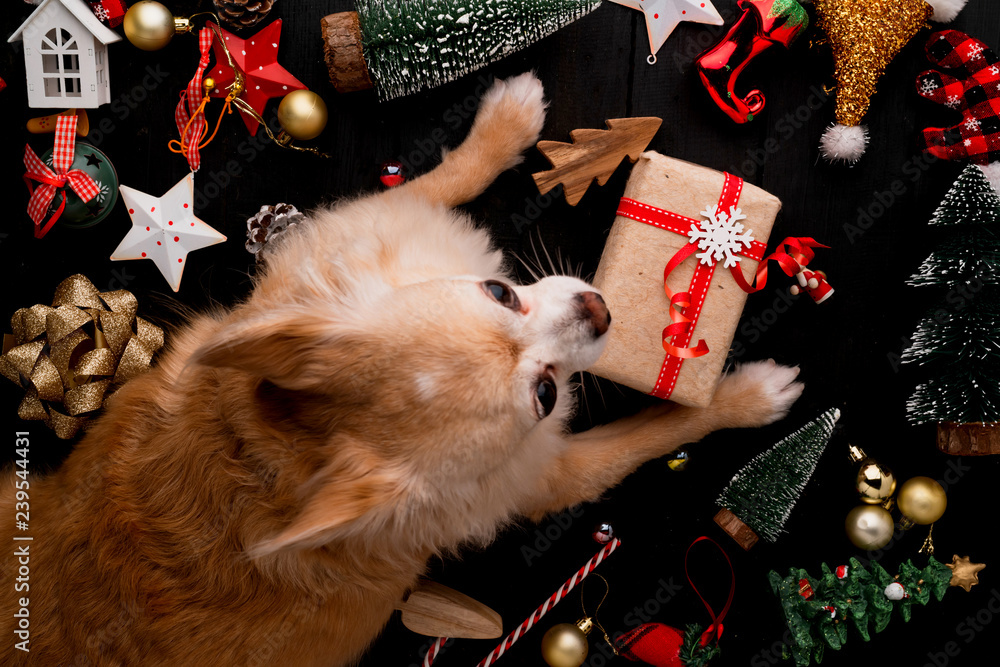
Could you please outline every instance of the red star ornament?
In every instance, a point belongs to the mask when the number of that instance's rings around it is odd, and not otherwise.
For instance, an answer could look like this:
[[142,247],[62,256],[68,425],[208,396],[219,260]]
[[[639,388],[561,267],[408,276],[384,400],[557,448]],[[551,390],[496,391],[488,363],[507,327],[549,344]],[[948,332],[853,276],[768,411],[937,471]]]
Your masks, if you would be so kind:
[[[277,19],[248,39],[244,39],[220,28],[219,32],[237,67],[244,74],[244,89],[241,96],[261,117],[268,99],[276,97],[282,97],[294,90],[307,89],[304,85],[277,62],[278,49],[280,41],[281,19]],[[213,97],[225,98],[228,93],[227,89],[236,79],[220,42],[217,38],[213,43],[215,66],[210,75],[215,79],[216,87],[209,93]],[[259,123],[247,113],[240,113],[251,135],[256,135]],[[215,29],[215,24],[209,21],[208,26]]]

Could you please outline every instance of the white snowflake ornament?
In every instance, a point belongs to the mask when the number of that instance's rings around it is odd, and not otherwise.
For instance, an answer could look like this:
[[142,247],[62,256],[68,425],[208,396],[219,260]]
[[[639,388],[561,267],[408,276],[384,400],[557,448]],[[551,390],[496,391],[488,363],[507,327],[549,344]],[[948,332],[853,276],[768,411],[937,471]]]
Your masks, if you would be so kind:
[[155,197],[123,185],[119,189],[132,220],[132,227],[111,256],[112,261],[139,259],[151,259],[175,292],[179,290],[182,274],[189,252],[226,241],[226,237],[196,217],[193,208],[193,174],[189,173],[161,197]]
[[739,222],[747,218],[738,207],[731,207],[729,213],[718,211],[717,205],[710,205],[700,214],[706,218],[698,228],[692,228],[687,234],[690,238],[689,243],[695,243],[702,252],[695,254],[701,263],[711,266],[717,261],[724,260],[724,268],[735,266],[740,262],[739,253],[750,248],[753,242],[752,230],[744,231],[744,225]]

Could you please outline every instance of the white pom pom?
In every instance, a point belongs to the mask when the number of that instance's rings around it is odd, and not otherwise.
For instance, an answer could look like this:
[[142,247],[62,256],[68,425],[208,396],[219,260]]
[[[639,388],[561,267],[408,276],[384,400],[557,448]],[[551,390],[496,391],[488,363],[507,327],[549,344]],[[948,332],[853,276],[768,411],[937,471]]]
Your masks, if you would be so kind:
[[820,146],[820,152],[825,159],[832,162],[839,161],[854,163],[864,154],[868,141],[868,129],[864,126],[847,126],[839,124],[833,124],[827,128],[821,139]]
[[946,23],[954,20],[964,7],[968,0],[926,0],[929,5],[933,8],[933,13],[930,19],[936,22]]
[[993,187],[996,192],[1000,195],[1000,161],[996,161],[984,166],[980,165],[979,167],[982,171]]

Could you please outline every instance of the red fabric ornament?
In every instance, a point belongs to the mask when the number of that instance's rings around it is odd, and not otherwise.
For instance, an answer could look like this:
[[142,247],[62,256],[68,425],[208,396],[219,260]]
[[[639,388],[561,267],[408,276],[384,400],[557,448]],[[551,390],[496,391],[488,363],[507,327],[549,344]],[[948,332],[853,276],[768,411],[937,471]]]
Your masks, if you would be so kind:
[[[282,20],[277,19],[250,38],[244,39],[218,27],[212,22],[206,23],[210,28],[217,29],[230,53],[236,66],[244,74],[244,89],[240,96],[261,116],[268,99],[276,97],[281,97],[294,90],[307,89],[304,85],[277,62],[277,58]],[[225,98],[229,92],[227,88],[235,81],[234,73],[230,67],[220,40],[216,40],[213,45],[216,62],[212,75],[217,85],[209,94],[213,97]],[[243,119],[251,135],[255,135],[259,125],[256,119],[243,112]]]
[[753,59],[774,45],[789,47],[808,27],[808,18],[804,9],[796,2],[787,2],[776,0],[740,0],[739,6],[744,12],[719,43],[698,57],[695,64],[700,80],[717,106],[725,112],[734,122],[741,124],[747,123],[763,110],[766,102],[761,90],[753,90],[741,98],[735,91],[736,79]]
[[127,9],[124,0],[101,0],[89,3],[90,8],[98,19],[106,22],[112,28],[119,26],[123,21]]
[[[707,649],[711,643],[717,644],[722,635],[723,629],[722,621],[728,612],[735,592],[735,575],[728,555],[713,539],[704,536],[697,539],[689,546],[685,556],[685,573],[689,583],[705,607],[712,621],[711,625],[701,635],[697,643],[700,648]],[[615,642],[615,648],[618,654],[631,660],[644,662],[655,667],[688,667],[682,656],[686,637],[684,632],[661,623],[647,623],[625,634]],[[717,616],[692,581],[688,569],[688,557],[693,546],[702,541],[712,542],[722,553],[730,569],[731,583],[728,598],[722,610]]]
[[925,98],[961,112],[963,121],[948,128],[927,128],[922,131],[924,151],[939,158],[953,160],[968,160],[974,164],[985,165],[1000,160],[1000,57],[979,40],[957,30],[947,30],[933,34],[925,47],[929,59],[943,69],[953,70],[954,75],[930,70],[919,74],[916,81],[919,94]]
[[813,597],[814,593],[810,583],[807,578],[802,578],[799,582],[799,592],[801,596],[807,600]]

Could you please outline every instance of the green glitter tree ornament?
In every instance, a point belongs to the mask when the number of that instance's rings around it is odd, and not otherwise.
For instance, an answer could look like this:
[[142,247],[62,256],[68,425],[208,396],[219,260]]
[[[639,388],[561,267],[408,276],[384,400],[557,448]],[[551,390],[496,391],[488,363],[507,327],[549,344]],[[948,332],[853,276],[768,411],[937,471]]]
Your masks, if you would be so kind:
[[890,622],[893,610],[897,609],[904,622],[909,622],[914,604],[926,605],[932,596],[940,601],[950,586],[961,586],[967,590],[973,585],[955,576],[954,566],[943,564],[929,556],[927,566],[921,570],[908,561],[900,566],[898,575],[892,576],[874,560],[867,569],[855,558],[851,558],[848,566],[841,566],[832,571],[824,562],[821,567],[821,577],[810,577],[805,570],[792,568],[784,579],[775,570],[768,574],[772,590],[779,600],[792,639],[783,645],[783,658],[794,660],[798,667],[806,667],[814,660],[821,663],[826,649],[840,650],[848,638],[848,626],[853,626],[864,641],[869,641],[872,633],[880,633]]
[[958,178],[932,217],[930,225],[946,228],[950,236],[937,247],[908,281],[910,285],[935,287],[946,293],[940,304],[928,312],[918,325],[910,345],[902,355],[902,362],[917,366],[927,379],[919,384],[907,404],[907,417],[912,424],[938,423],[937,444],[943,452],[960,455],[1000,454],[1000,367],[1000,242],[1000,199],[978,166],[969,165]]
[[321,22],[325,48],[325,56],[332,83],[340,93],[374,87],[382,100],[397,98],[452,81],[501,59],[549,35],[597,8],[601,0],[357,0],[355,12],[343,12],[325,17]]
[[838,409],[832,408],[754,458],[733,477],[716,502],[722,509],[715,516],[715,522],[747,551],[761,538],[769,542],[775,542],[827,445],[840,414]]

